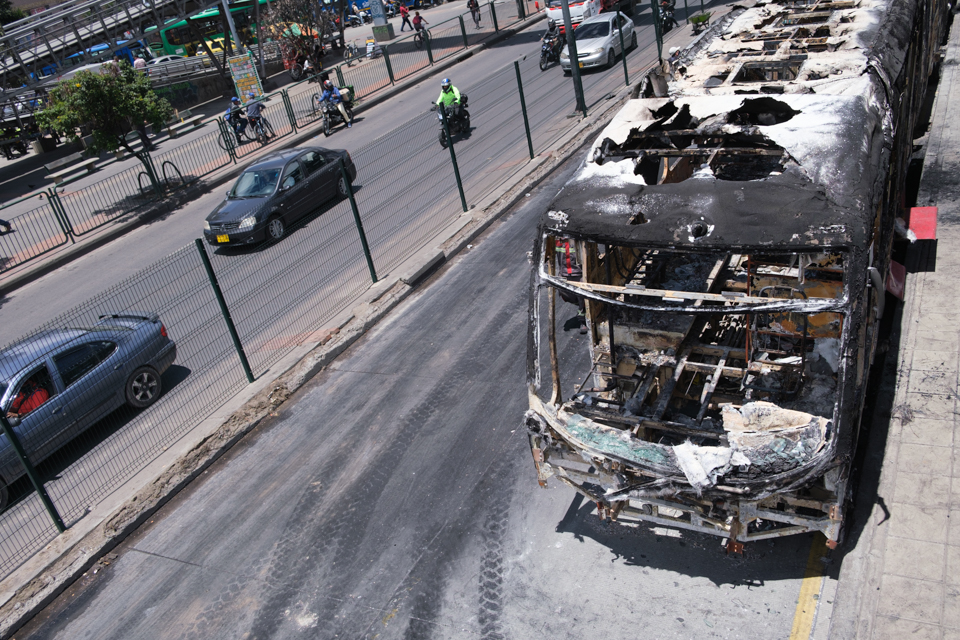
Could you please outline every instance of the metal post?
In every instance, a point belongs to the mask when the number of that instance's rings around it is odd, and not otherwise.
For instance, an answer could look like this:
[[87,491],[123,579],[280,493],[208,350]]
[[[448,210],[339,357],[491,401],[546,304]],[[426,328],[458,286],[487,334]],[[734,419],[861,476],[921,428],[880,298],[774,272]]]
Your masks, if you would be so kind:
[[[627,54],[624,41],[623,34],[622,23],[618,29],[621,48],[621,56],[625,78],[625,85],[629,86],[630,82],[629,81],[628,69],[626,60]],[[618,11],[618,18],[620,15]]]
[[297,133],[297,126],[296,119],[292,105],[286,90],[282,90],[281,95],[289,121],[294,133]]
[[238,354],[240,362],[249,383],[254,383],[254,377],[242,346],[241,342],[218,281],[207,254],[204,248],[202,240],[198,238],[194,241],[214,292],[222,314],[225,320],[231,337]]
[[59,532],[63,533],[66,529],[62,519],[56,509],[39,478],[38,474],[27,456],[18,437],[10,426],[5,416],[0,414],[0,425],[9,442],[13,445],[17,456],[24,468],[26,473]]
[[254,5],[254,18],[256,25],[256,33],[258,54],[261,78],[266,78],[266,74],[263,53],[263,43],[259,5],[259,0],[255,0]]
[[467,212],[468,210],[461,178],[455,153],[453,140],[451,135],[450,135],[446,111],[443,105],[440,105],[439,108],[441,115],[442,122],[447,140],[459,193],[461,201],[463,212]]
[[655,34],[658,52],[658,59],[661,65],[663,64],[662,55],[662,48],[663,44],[662,27],[659,7],[656,0],[650,0],[652,9],[653,21],[655,30]]
[[352,210],[360,238],[361,244],[373,283],[378,282],[378,279],[359,212],[354,193],[352,183],[345,169],[345,165],[341,157],[338,161],[341,175],[346,187]]
[[494,3],[492,0],[489,4],[490,12],[495,32],[499,33],[499,29],[495,9]]
[[345,81],[341,69],[341,65],[337,65],[335,68],[338,79],[339,86],[341,87],[345,86]]
[[516,0],[517,7],[518,11],[518,20],[522,20],[526,18],[523,4],[523,0]]
[[395,84],[395,79],[393,70],[388,51],[388,45],[384,44],[382,47],[383,56],[385,61],[388,74],[391,84]]
[[689,25],[690,24],[689,19],[689,11],[688,0],[684,0],[685,8],[685,23]]
[[47,190],[47,197],[55,216],[65,235],[70,238],[73,243],[75,243],[73,228],[65,209],[56,191],[56,186]]
[[239,39],[233,19],[227,0],[222,0],[222,12],[226,19],[229,26],[230,32],[236,48],[237,54],[241,54],[244,52],[243,45]]
[[465,49],[469,47],[467,35],[464,21],[462,15],[458,16],[463,42],[463,44]]
[[424,30],[422,37],[425,44],[425,47],[427,52],[430,65],[434,65],[434,60],[432,52],[431,40],[428,34],[428,30]]
[[228,154],[235,163],[238,161],[234,144],[235,135],[234,133],[222,118],[218,118],[217,122],[220,129],[222,137],[224,138]]
[[535,158],[527,112],[521,78],[520,70],[518,61],[514,61],[515,70],[516,74],[521,107],[524,123],[530,157],[531,159]]
[[703,0],[700,0],[701,6],[701,12],[702,14],[705,13],[704,2]]
[[568,0],[561,0],[562,7],[562,11],[570,61],[576,100],[577,101],[578,109],[582,111],[584,117],[587,117],[587,109],[580,74],[579,59],[573,32]]

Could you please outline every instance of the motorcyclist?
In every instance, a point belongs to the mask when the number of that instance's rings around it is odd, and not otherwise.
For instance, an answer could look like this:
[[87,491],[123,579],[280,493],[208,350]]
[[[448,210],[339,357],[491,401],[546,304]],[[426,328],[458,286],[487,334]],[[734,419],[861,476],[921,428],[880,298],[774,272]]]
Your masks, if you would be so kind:
[[666,30],[680,26],[674,15],[675,7],[676,3],[675,0],[661,0],[660,7],[661,20]]
[[[251,91],[248,94],[248,101],[244,106],[246,112],[249,125],[252,127],[257,124],[261,117],[264,106],[262,102],[258,100],[255,93]],[[264,128],[266,137],[270,137],[270,134],[266,132],[266,128]]]
[[324,80],[322,87],[323,91],[321,95],[321,101],[326,101],[337,107],[341,114],[345,123],[348,128],[352,128],[352,119],[349,117],[343,104],[343,99],[339,91],[330,80]]
[[238,145],[242,143],[242,134],[248,123],[244,115],[244,110],[238,97],[231,97],[231,103],[226,112],[224,118],[231,127],[236,136]]
[[451,82],[449,78],[443,78],[441,85],[441,92],[436,102],[437,107],[446,108],[448,114],[458,118],[460,114],[461,99],[461,95],[459,91]]
[[547,30],[542,37],[542,42],[549,45],[552,53],[558,58],[563,44],[559,27],[556,23],[550,23]]

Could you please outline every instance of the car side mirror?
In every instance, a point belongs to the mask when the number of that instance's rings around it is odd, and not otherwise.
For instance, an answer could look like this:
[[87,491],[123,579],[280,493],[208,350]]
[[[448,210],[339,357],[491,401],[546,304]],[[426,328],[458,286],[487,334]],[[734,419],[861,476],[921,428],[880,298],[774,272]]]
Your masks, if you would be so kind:
[[21,424],[21,420],[19,415],[13,415],[6,418],[8,424],[11,428],[15,428]]

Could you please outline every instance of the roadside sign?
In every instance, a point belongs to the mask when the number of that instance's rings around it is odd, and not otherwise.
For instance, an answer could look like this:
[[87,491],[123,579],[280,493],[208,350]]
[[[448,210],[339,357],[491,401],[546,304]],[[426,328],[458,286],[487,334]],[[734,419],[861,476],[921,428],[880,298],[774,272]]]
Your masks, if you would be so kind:
[[245,101],[248,93],[253,92],[258,98],[264,94],[263,90],[252,53],[248,51],[246,54],[228,58],[227,62],[235,87],[238,97]]

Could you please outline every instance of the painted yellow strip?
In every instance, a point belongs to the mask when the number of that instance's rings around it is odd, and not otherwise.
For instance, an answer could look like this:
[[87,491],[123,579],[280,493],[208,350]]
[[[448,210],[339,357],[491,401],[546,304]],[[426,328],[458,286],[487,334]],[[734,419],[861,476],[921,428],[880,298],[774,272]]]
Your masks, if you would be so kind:
[[802,581],[790,636],[790,640],[809,640],[812,630],[824,576],[824,566],[822,559],[827,554],[826,539],[822,534],[814,534],[808,559],[804,577]]

